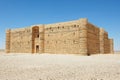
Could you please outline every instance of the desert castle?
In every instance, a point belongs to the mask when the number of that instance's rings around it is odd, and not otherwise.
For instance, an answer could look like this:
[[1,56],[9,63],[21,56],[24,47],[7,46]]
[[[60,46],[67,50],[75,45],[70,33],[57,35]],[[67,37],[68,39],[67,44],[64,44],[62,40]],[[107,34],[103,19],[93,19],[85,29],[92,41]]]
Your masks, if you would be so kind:
[[9,53],[55,53],[76,54],[88,55],[92,54],[96,54],[103,53],[101,54],[108,53],[113,53],[113,39],[109,39],[108,36],[108,34],[104,29],[96,27],[96,26],[88,22],[89,21],[85,18],[82,18],[82,19],[66,22],[52,24],[38,25],[31,26],[26,28],[14,29],[8,29],[6,32],[6,52]]

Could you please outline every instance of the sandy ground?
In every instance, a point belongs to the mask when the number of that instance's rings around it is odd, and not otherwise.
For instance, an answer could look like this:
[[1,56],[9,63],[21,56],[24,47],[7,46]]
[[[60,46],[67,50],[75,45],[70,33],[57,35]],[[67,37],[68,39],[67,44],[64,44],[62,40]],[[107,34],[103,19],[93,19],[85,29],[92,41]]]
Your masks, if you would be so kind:
[[1,53],[0,56],[0,80],[120,80],[120,54],[97,55],[87,56],[73,55],[49,54],[9,54]]

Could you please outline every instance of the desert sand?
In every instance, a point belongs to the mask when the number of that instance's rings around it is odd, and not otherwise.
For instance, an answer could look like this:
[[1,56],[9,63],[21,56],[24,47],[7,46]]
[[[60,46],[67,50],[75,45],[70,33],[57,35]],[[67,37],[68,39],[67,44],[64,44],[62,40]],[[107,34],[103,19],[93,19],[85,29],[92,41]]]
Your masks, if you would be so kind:
[[15,54],[11,53],[11,54],[0,53],[0,80],[120,80],[120,54],[103,54],[87,56],[76,55],[68,54],[65,55],[61,54],[32,54],[24,53],[26,54],[20,53]]

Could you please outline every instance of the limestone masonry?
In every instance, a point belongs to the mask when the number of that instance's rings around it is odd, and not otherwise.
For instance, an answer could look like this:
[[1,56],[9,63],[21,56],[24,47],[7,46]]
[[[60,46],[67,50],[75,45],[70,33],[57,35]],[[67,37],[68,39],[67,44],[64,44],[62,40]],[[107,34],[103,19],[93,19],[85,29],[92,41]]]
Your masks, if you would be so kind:
[[15,29],[8,29],[6,32],[6,52],[9,53],[52,53],[73,54],[79,54],[86,55],[102,53],[113,53],[113,39],[109,39],[108,36],[108,34],[104,29],[96,27],[96,26],[88,22],[89,21],[85,18],[84,18],[77,20],[73,21],[58,23],[53,24],[37,25],[25,28]]

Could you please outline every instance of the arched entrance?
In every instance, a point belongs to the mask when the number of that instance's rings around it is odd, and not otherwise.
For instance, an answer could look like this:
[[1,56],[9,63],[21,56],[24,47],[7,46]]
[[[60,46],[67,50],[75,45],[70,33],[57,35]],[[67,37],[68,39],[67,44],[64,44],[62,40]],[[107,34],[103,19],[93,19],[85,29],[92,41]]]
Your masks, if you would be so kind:
[[36,53],[39,53],[39,45],[36,45]]
[[32,53],[39,53],[39,45],[36,45],[35,43],[35,39],[38,38],[39,38],[39,26],[34,26],[32,29]]

